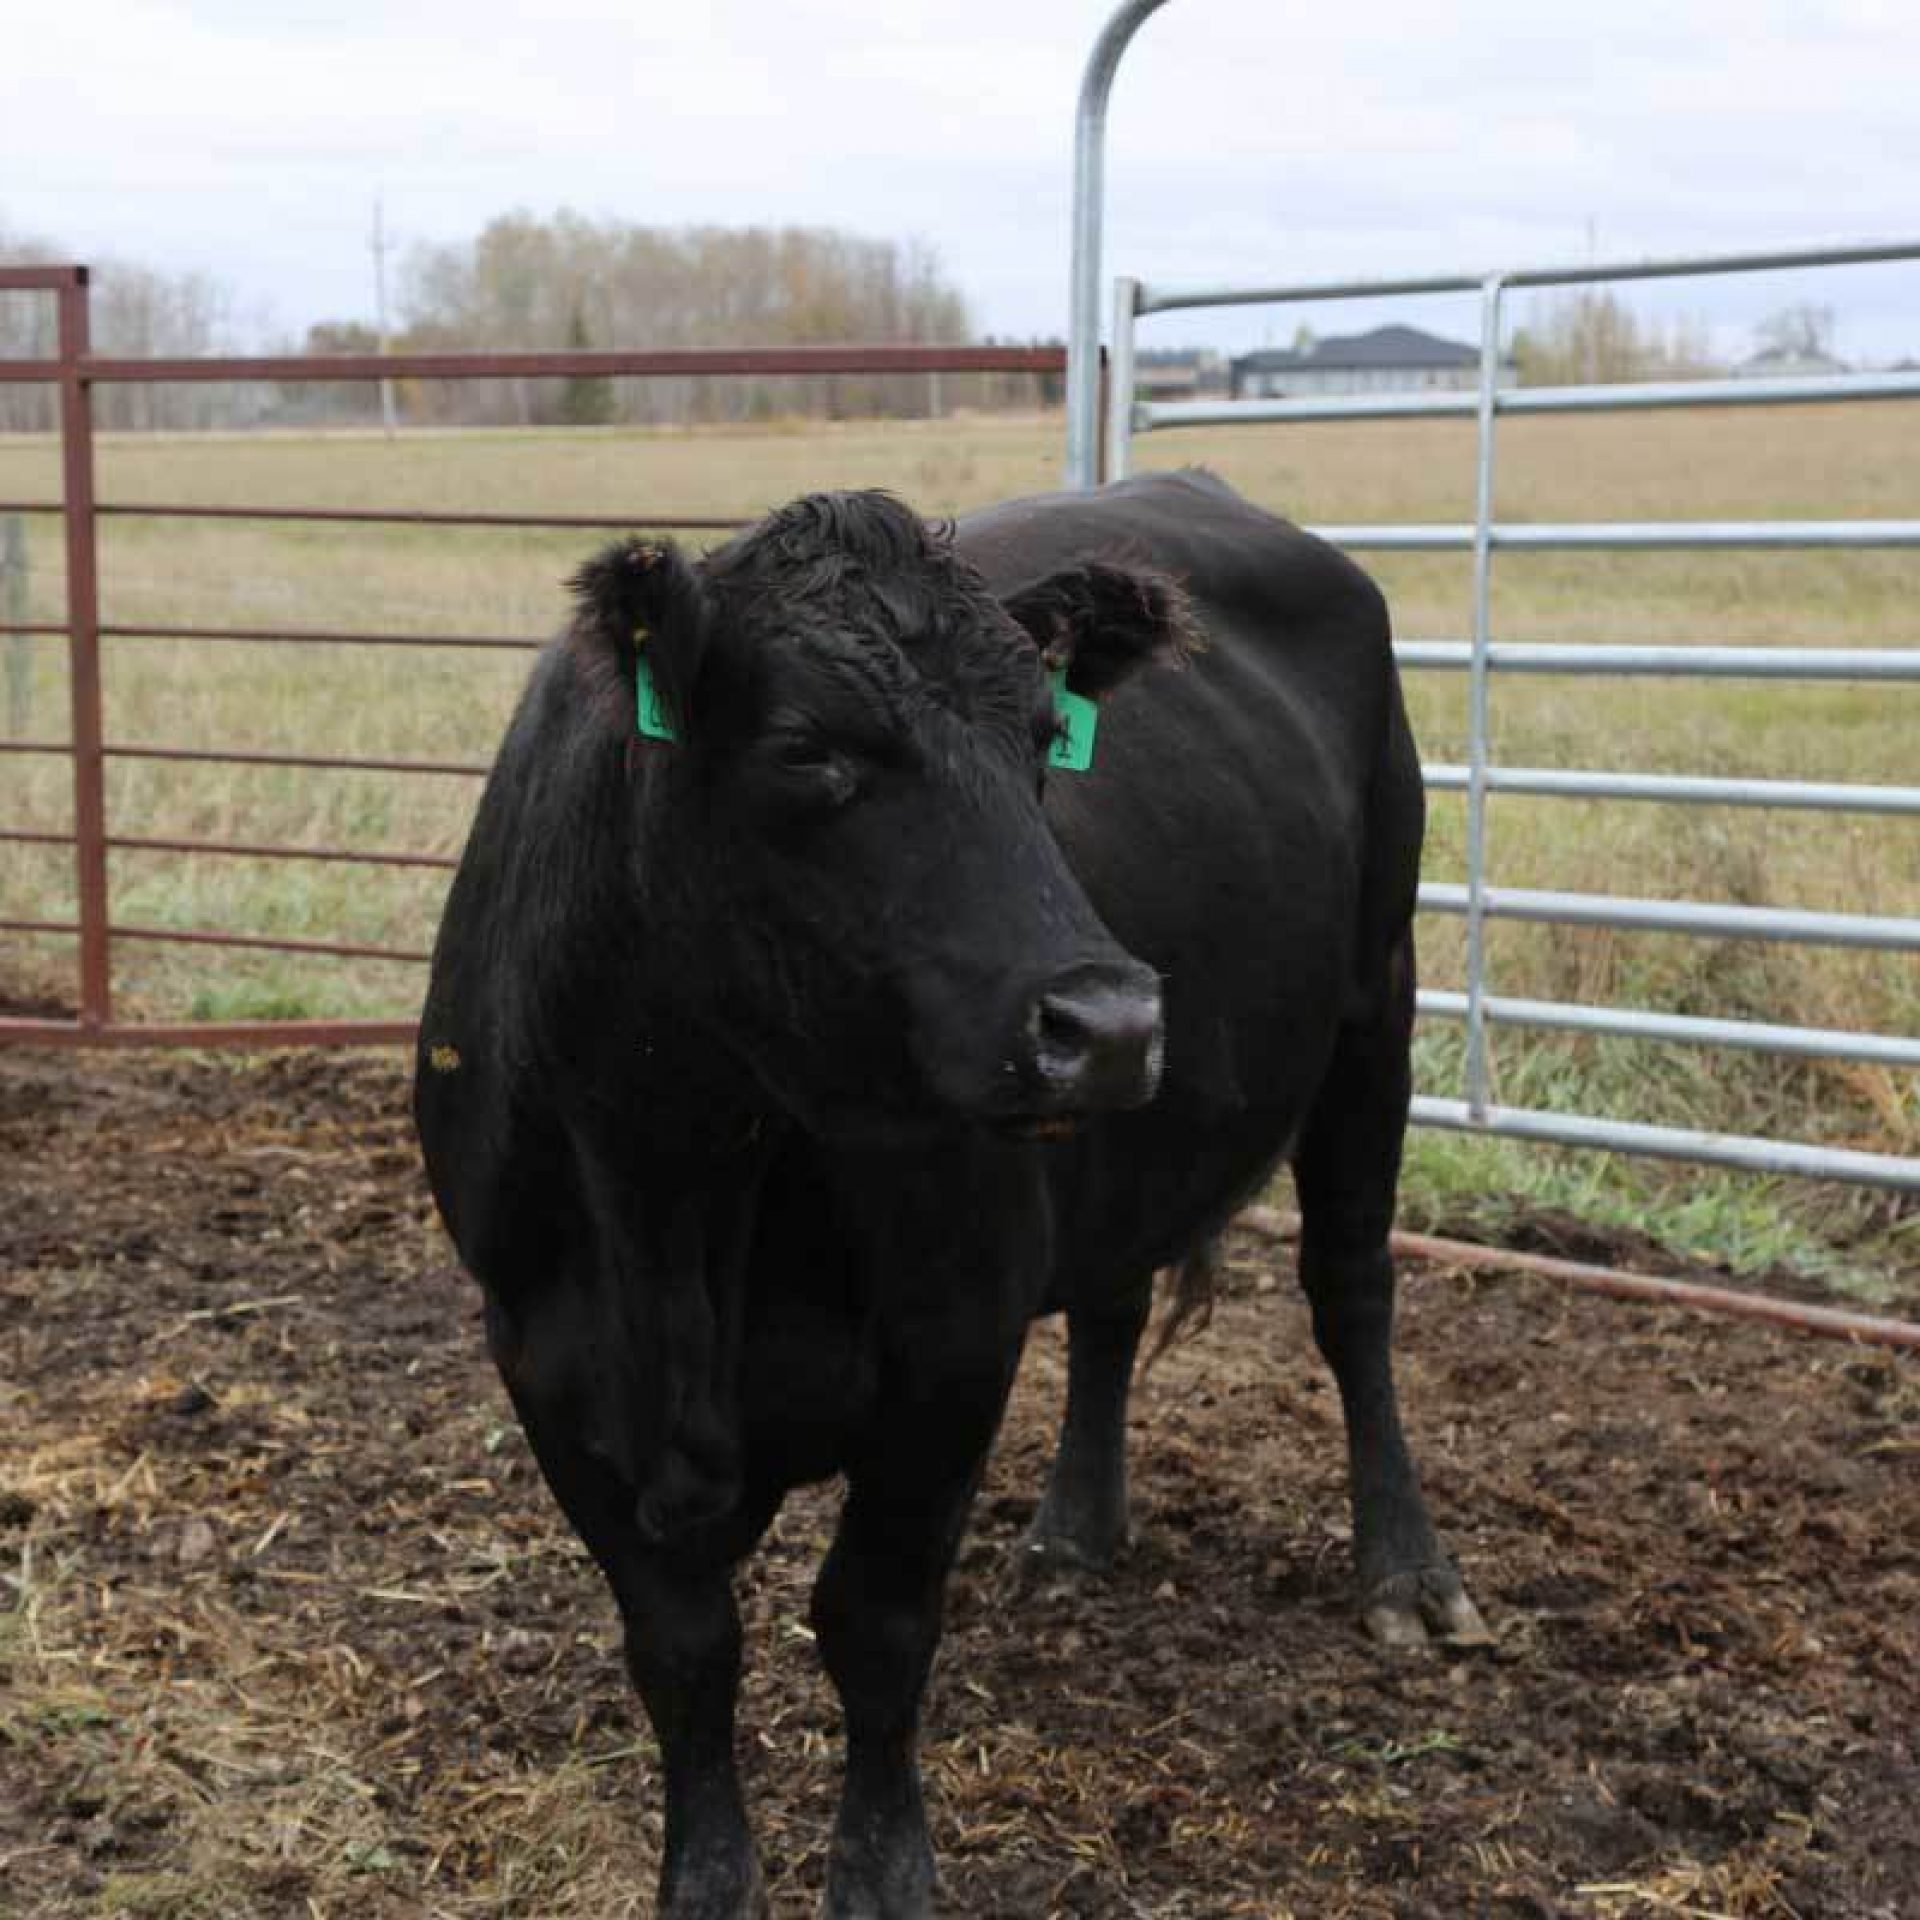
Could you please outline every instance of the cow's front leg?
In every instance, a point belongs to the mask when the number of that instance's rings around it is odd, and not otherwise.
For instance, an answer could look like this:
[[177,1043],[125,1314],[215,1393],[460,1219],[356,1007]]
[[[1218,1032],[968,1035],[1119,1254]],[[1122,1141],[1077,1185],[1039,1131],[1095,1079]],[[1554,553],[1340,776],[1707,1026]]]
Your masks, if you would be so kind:
[[775,1506],[768,1496],[751,1503],[706,1543],[664,1548],[646,1538],[635,1517],[635,1485],[580,1439],[580,1406],[530,1386],[524,1348],[497,1304],[490,1313],[490,1337],[527,1435],[552,1491],[609,1581],[622,1617],[627,1666],[654,1728],[664,1765],[665,1833],[657,1910],[660,1920],[765,1920],[766,1899],[735,1769],[733,1739],[742,1638],[729,1569],[757,1540]]
[[823,1659],[843,1704],[847,1738],[846,1778],[832,1843],[825,1920],[925,1920],[933,1911],[934,1864],[923,1804],[917,1747],[921,1703],[940,1634],[945,1586],[978,1473],[945,1488],[910,1485],[911,1464],[904,1453],[885,1470],[853,1478],[840,1529],[813,1593],[812,1618]]
[[692,1568],[648,1560],[627,1565],[618,1581],[629,1670],[651,1720],[662,1753],[665,1793],[665,1834],[658,1909],[662,1920],[761,1920],[768,1909],[735,1769],[733,1741],[741,1646],[739,1619],[725,1566]]
[[928,1920],[933,1912],[934,1864],[922,1797],[918,1744],[921,1704],[941,1632],[946,1583],[1019,1359],[1027,1320],[1020,1289],[969,1294],[956,1287],[938,1311],[915,1319],[911,1350],[869,1429],[869,1439],[849,1465],[847,1498],[837,1534],[813,1592],[812,1619],[822,1657],[841,1699],[847,1734],[846,1775],[830,1853],[824,1920]]

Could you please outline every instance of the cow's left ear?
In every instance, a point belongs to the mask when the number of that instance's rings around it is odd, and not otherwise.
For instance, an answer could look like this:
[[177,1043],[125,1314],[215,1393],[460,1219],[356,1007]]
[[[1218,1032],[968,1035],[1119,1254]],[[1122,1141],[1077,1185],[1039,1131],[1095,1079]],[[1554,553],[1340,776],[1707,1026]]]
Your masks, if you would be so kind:
[[1149,660],[1175,665],[1205,644],[1186,589],[1169,574],[1147,567],[1096,561],[1070,566],[1014,592],[1004,602],[1009,615],[1030,634],[1053,669],[1065,667],[1070,690],[1098,699]]

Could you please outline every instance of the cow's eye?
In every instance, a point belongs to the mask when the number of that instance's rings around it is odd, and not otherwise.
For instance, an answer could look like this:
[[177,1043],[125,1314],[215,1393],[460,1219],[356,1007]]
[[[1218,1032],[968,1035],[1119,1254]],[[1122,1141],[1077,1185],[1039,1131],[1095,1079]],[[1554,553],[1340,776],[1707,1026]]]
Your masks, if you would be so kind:
[[773,741],[771,749],[774,760],[784,770],[805,772],[830,764],[835,757],[833,749],[815,736],[780,736]]
[[826,806],[842,806],[855,797],[860,785],[858,770],[850,755],[815,734],[777,734],[767,743],[766,757],[789,798]]

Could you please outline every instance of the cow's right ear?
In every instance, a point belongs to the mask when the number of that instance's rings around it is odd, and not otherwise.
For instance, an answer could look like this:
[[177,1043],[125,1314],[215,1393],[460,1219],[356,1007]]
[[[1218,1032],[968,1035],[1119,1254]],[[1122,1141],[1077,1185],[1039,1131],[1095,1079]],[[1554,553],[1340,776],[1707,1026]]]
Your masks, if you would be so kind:
[[630,714],[643,658],[657,695],[661,717],[669,732],[658,737],[681,737],[695,710],[695,694],[707,641],[707,611],[702,577],[674,542],[633,538],[612,544],[575,571],[569,583],[577,602],[573,633],[590,657],[613,669],[627,694]]

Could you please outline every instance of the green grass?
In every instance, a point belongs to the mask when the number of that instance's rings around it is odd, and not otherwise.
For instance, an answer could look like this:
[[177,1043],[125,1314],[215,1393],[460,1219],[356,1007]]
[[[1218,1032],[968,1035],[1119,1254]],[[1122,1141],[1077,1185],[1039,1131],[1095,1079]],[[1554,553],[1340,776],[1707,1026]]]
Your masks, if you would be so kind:
[[[1058,482],[1059,420],[983,415],[959,420],[674,431],[107,438],[99,451],[103,499],[608,513],[755,512],[810,487],[885,484],[936,515]],[[111,519],[101,529],[102,608],[109,622],[542,635],[561,617],[563,580],[595,535]],[[1911,515],[1920,492],[1920,443],[1910,410],[1893,407],[1506,423],[1499,448],[1500,512],[1533,520]],[[528,665],[524,654],[125,640],[109,641],[105,677],[109,739],[485,762]],[[1497,797],[1490,810],[1491,873],[1502,884],[1920,914],[1920,821]],[[1496,757],[1504,762],[1891,782],[1912,780],[1920,689],[1527,678],[1495,683]],[[1920,555],[1811,553],[1503,556],[1495,576],[1495,632],[1506,639],[1920,644]],[[1738,1265],[1869,1275],[1851,1216],[1814,1191],[1485,1143],[1422,1137],[1408,1172],[1413,1213],[1492,1228],[1515,1198],[1648,1225]],[[1494,1048],[1501,1098],[1730,1130],[1920,1152],[1920,1095],[1910,1074],[1500,1031]],[[1911,958],[1498,924],[1491,934],[1492,982],[1505,992],[1901,1032],[1920,1031],[1920,971]],[[457,854],[477,791],[476,781],[117,760],[109,763],[109,821],[119,834]],[[1140,442],[1142,465],[1207,461],[1260,501],[1303,521],[1462,520],[1470,509],[1472,435],[1456,421],[1171,433]],[[417,950],[428,944],[447,876],[437,871],[120,852],[111,858],[116,919],[132,927],[213,928]],[[116,989],[127,1011],[168,1018],[410,1014],[422,984],[419,968],[127,941],[115,946]],[[1464,635],[1470,606],[1464,556],[1366,555],[1407,638]],[[0,918],[71,918],[75,903],[67,852],[0,843]],[[65,761],[0,755],[0,821],[61,831],[72,819]],[[1430,760],[1466,756],[1463,676],[1411,675],[1415,724]],[[64,738],[68,694],[60,644],[32,641],[31,738]],[[52,497],[59,477],[49,442],[0,442],[0,497]],[[64,592],[56,522],[33,520],[29,618],[58,618]],[[10,939],[5,985],[45,989],[69,978],[71,942]],[[1434,796],[1427,873],[1459,878],[1465,814],[1459,796]],[[1459,984],[1460,926],[1436,917],[1422,925],[1424,977]],[[1458,1091],[1458,1035],[1438,1027],[1421,1042],[1426,1089]]]

